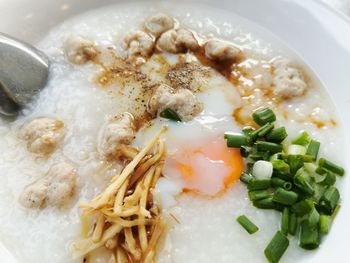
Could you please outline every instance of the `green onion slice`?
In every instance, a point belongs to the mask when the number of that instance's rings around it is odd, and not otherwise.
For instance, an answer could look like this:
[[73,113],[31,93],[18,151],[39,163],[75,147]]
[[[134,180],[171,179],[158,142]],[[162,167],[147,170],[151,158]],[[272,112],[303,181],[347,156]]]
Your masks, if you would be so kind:
[[282,188],[278,188],[275,192],[273,196],[273,201],[284,205],[293,205],[298,199],[298,194],[295,192],[286,190]]
[[268,153],[274,154],[282,151],[282,147],[283,148],[281,144],[279,144],[263,141],[257,141],[256,144],[258,152],[270,152]]
[[285,207],[282,213],[281,222],[281,231],[284,235],[288,235],[289,230],[289,226],[290,212],[288,208],[286,207]]
[[324,215],[320,215],[319,222],[319,228],[320,234],[328,234],[328,233],[330,229],[331,223],[332,225],[332,220],[331,216]]
[[262,179],[252,178],[248,183],[248,190],[263,190],[268,189],[271,185],[271,179],[264,178]]
[[287,249],[289,245],[289,241],[288,238],[279,231],[278,231],[274,236],[264,251],[266,257],[270,263],[278,263],[281,258]]
[[251,174],[247,173],[242,173],[242,175],[240,177],[240,181],[246,184],[248,184],[251,179],[253,179],[253,176]]
[[286,131],[285,127],[279,127],[274,129],[269,133],[265,137],[267,141],[277,143],[281,143],[288,135]]
[[314,202],[310,199],[305,199],[303,200],[302,200],[292,206],[292,210],[295,214],[299,216],[303,216],[309,213],[314,207]]
[[252,234],[256,233],[259,229],[255,224],[244,215],[241,215],[236,219],[239,224],[250,234]]
[[247,137],[245,135],[241,134],[235,134],[225,133],[224,138],[225,138],[227,142],[227,146],[231,148],[239,148],[247,144]]
[[307,148],[306,154],[312,156],[313,160],[316,160],[317,158],[320,146],[320,142],[315,140],[311,140]]
[[259,200],[267,198],[271,196],[271,191],[265,190],[258,190],[254,191],[249,191],[248,194],[250,200],[253,201]]
[[289,224],[289,234],[294,235],[296,234],[298,226],[298,219],[295,213],[290,213]]
[[169,108],[165,108],[164,110],[160,112],[160,116],[167,119],[175,121],[181,122],[181,119],[175,111]]
[[268,108],[264,108],[256,111],[252,114],[253,119],[258,125],[262,126],[267,123],[271,123],[275,121],[276,121],[276,116],[272,110]]
[[320,243],[320,237],[318,229],[318,226],[310,225],[309,221],[306,218],[301,224],[300,241],[299,245],[303,248],[308,250],[312,250],[318,248]]
[[313,195],[315,191],[310,182],[311,181],[311,177],[308,172],[304,168],[300,168],[297,172],[294,178],[294,184],[302,191],[307,194],[311,196]]
[[339,192],[337,188],[333,186],[330,186],[324,193],[320,201],[320,207],[326,214],[330,214],[333,212],[337,205],[340,198],[340,196]]
[[303,131],[293,142],[292,140],[292,144],[296,144],[304,146],[306,145],[310,142],[310,138],[309,134],[305,131]]
[[268,197],[268,198],[258,200],[254,201],[253,200],[253,205],[258,208],[263,209],[277,209],[278,211],[278,203],[277,205],[274,201],[273,203],[272,197]]
[[324,168],[339,175],[339,176],[343,176],[345,172],[343,168],[335,164],[330,161],[329,161],[324,158],[320,158],[319,161],[319,166],[322,168]]

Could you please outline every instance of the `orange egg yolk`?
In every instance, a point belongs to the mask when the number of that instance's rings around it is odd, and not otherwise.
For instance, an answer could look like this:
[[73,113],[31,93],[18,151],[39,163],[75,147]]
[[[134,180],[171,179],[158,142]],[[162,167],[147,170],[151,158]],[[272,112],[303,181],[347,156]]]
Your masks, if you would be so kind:
[[244,168],[244,163],[242,158],[238,149],[227,148],[224,138],[220,137],[206,142],[204,144],[194,147],[186,147],[177,152],[172,156],[167,158],[166,165],[170,170],[175,171],[180,174],[184,185],[183,190],[197,193],[206,196],[215,196],[230,188],[239,178]]

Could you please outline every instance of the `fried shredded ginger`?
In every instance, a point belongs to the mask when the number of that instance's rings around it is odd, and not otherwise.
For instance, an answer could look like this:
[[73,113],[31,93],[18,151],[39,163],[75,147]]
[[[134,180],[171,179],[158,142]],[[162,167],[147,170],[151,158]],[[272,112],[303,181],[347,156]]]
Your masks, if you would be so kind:
[[113,250],[113,258],[119,263],[139,262],[150,263],[155,261],[161,244],[169,227],[161,212],[161,207],[154,202],[152,192],[158,180],[162,175],[165,149],[164,143],[160,138],[167,128],[163,127],[150,141],[147,146],[138,153],[129,164],[125,166],[121,173],[113,177],[109,185],[104,191],[89,202],[80,204],[83,209],[81,217],[82,233],[82,238],[72,243],[70,248],[74,259],[83,257],[86,258],[90,252],[103,246]]

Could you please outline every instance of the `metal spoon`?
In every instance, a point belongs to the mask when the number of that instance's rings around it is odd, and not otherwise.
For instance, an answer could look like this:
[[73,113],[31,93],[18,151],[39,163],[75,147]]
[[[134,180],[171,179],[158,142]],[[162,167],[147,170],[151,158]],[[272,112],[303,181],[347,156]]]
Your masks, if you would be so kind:
[[30,45],[0,33],[0,114],[8,116],[15,116],[23,106],[30,101],[32,97],[40,91],[45,85],[47,81],[49,73],[49,61],[46,55],[34,47]]

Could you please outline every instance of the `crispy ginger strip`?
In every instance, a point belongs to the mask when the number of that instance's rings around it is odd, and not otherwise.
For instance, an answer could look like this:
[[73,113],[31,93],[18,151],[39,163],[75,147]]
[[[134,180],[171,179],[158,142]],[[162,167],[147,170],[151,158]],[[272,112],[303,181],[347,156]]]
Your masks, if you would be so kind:
[[121,247],[118,247],[116,251],[116,262],[119,263],[127,263],[129,262],[127,257],[124,251]]
[[148,252],[143,261],[143,263],[152,263],[154,262],[155,252],[156,251],[152,250]]
[[121,225],[115,224],[111,226],[110,226],[104,233],[100,241],[96,243],[93,242],[91,238],[88,238],[73,242],[70,247],[73,253],[73,259],[76,259],[82,257],[87,254],[96,249],[104,245],[108,239],[112,238],[122,230],[123,228]]
[[121,188],[119,190],[117,194],[116,198],[114,202],[114,211],[116,214],[122,212],[122,207],[124,200],[125,194],[127,190],[129,182],[129,179],[126,179]]
[[141,194],[139,205],[139,213],[145,217],[150,218],[151,218],[151,214],[146,208],[147,199],[149,191],[150,184],[154,175],[155,169],[155,168],[156,167],[152,166],[145,176],[142,185],[143,191]]
[[132,194],[128,196],[124,199],[124,206],[125,208],[129,208],[133,207],[138,206],[139,201],[141,197],[143,189],[142,184],[138,184],[135,189],[133,193],[134,194]]
[[89,219],[87,215],[83,214],[80,219],[81,221],[81,234],[83,238],[87,238],[89,234]]
[[169,226],[166,222],[162,217],[160,217],[155,224],[152,231],[150,241],[149,239],[149,244],[146,252],[144,255],[144,262],[152,262],[154,261],[156,256],[157,246],[161,246],[164,241],[165,235],[168,230],[169,230]]
[[152,180],[150,188],[152,189],[155,188],[156,184],[158,180],[162,174],[163,166],[164,166],[164,162],[162,161],[157,165],[154,176]]
[[[142,193],[141,198],[139,203],[140,207],[140,213],[142,210],[144,214],[149,214],[149,218],[151,216],[150,212],[146,209],[146,205],[149,192],[149,188],[155,172],[156,167],[152,166],[146,174],[143,181],[143,186],[144,190]],[[147,249],[148,243],[146,229],[147,228],[143,225],[139,225],[138,228],[139,239],[142,252],[143,252]],[[145,216],[140,216],[140,219],[144,217]]]
[[102,208],[101,211],[107,217],[114,218],[125,217],[129,217],[135,215],[139,215],[139,208],[138,206],[134,206],[126,209],[124,209],[120,212],[113,212],[112,208]]
[[144,175],[147,170],[153,165],[163,156],[165,147],[164,146],[164,142],[159,140],[158,151],[154,156],[149,159],[144,163],[138,167],[134,173],[132,175],[130,179],[130,182],[129,187],[136,183],[142,175]]
[[129,159],[134,159],[139,152],[137,149],[129,145],[121,144],[118,149],[119,150],[121,155]]
[[125,243],[128,250],[132,255],[135,259],[136,260],[140,260],[141,258],[141,254],[140,250],[137,249],[136,245],[136,241],[133,235],[132,230],[131,228],[126,228],[124,229],[125,239]]
[[119,263],[115,260],[117,260],[115,255],[113,253],[112,255],[108,261],[107,263]]
[[128,220],[120,218],[111,218],[107,217],[107,220],[112,223],[117,224],[123,226],[121,227],[129,228],[140,225],[151,225],[156,220],[152,219],[146,219],[142,218],[130,220]]
[[[109,240],[118,237],[119,232],[123,231],[125,239],[123,243],[119,243],[116,248],[115,259],[118,263],[125,263],[129,262],[129,255],[133,260],[140,261],[142,256],[144,262],[153,262],[156,255],[156,245],[167,228],[165,221],[161,219],[151,219],[151,213],[147,209],[147,202],[152,189],[161,175],[164,161],[161,159],[165,151],[164,142],[159,139],[162,134],[166,129],[164,126],[152,139],[143,150],[138,153],[134,151],[130,153],[134,158],[123,170],[120,175],[117,175],[112,178],[111,183],[101,194],[92,199],[91,203],[82,203],[81,207],[85,208],[82,217],[82,224],[85,220],[85,229],[82,236],[86,237],[89,234],[87,230],[89,216],[100,213],[90,237],[74,242],[71,246],[74,258],[81,257],[102,246]],[[150,240],[148,240],[146,229],[146,225],[151,225],[152,232]],[[157,147],[154,154],[147,154],[157,142]],[[136,187],[131,195],[127,196],[128,192],[136,182]],[[135,237],[131,229],[137,225],[137,237]],[[111,226],[104,231],[105,226],[107,221]],[[126,251],[130,252],[128,257]]]
[[[89,206],[86,207],[88,208],[85,208],[85,209],[82,214],[82,216],[87,217],[95,215],[99,213],[100,212],[99,210],[95,210],[93,209]],[[84,208],[85,206],[84,205],[87,203],[84,203],[83,206]],[[82,206],[82,203],[79,205]]]
[[105,223],[105,216],[102,214],[98,217],[95,228],[92,235],[92,241],[95,243],[99,242],[101,240]]
[[146,147],[141,150],[135,157],[123,170],[120,175],[117,175],[117,179],[107,187],[103,193],[93,200],[90,204],[92,208],[97,209],[102,207],[110,202],[110,198],[118,191],[124,182],[130,175],[134,170],[135,168],[142,159],[151,149],[158,140],[161,135],[165,132],[166,128],[162,127],[160,131],[153,137]]

